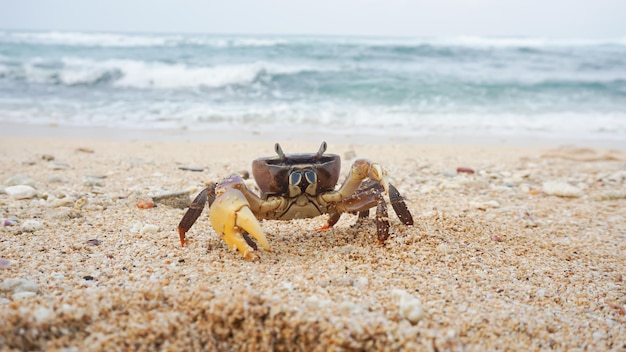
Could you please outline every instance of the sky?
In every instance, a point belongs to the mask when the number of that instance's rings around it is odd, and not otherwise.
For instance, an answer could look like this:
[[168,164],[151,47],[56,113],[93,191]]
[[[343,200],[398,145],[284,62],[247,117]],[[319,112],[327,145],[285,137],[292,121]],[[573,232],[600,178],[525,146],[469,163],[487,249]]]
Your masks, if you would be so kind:
[[111,0],[103,1],[67,0],[0,0],[0,28],[7,30],[35,30],[129,32],[181,32],[229,34],[290,34],[412,36],[518,36],[552,38],[626,38],[626,0],[327,0]]

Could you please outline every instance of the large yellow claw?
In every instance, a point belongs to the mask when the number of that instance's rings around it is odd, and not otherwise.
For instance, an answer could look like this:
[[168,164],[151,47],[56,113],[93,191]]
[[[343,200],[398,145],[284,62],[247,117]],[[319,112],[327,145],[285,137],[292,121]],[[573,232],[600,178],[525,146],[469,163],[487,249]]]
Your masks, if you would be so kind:
[[269,250],[269,245],[265,236],[245,197],[239,190],[231,188],[227,188],[218,195],[210,208],[209,215],[211,223],[215,231],[219,233],[230,248],[236,248],[243,257],[247,258],[254,249],[247,243],[241,232],[245,231],[255,238],[264,249]]

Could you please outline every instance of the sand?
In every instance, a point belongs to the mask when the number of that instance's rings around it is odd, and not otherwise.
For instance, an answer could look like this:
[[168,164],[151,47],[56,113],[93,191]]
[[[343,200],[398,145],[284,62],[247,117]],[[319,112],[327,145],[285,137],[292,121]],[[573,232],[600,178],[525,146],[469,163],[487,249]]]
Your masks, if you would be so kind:
[[[315,231],[327,221],[325,217],[285,222],[262,221],[273,251],[258,250],[258,260],[250,262],[226,247],[210,226],[206,212],[188,233],[188,245],[182,249],[175,229],[185,210],[160,204],[152,208],[140,209],[137,202],[160,193],[188,191],[192,197],[208,182],[249,169],[254,158],[273,154],[273,140],[246,142],[203,142],[35,137],[5,137],[1,138],[0,207],[3,224],[0,228],[0,347],[7,350],[314,350],[626,350],[626,151],[570,147],[548,148],[449,145],[330,143],[328,151],[343,156],[343,177],[356,157],[374,159],[386,167],[415,217],[415,226],[406,227],[390,212],[391,235],[383,247],[378,245],[373,220],[355,227],[356,216],[345,214],[332,230]],[[282,142],[284,152],[315,152],[320,142]],[[458,167],[472,168],[474,174],[456,172]],[[199,173],[182,169],[184,165],[202,169]]]

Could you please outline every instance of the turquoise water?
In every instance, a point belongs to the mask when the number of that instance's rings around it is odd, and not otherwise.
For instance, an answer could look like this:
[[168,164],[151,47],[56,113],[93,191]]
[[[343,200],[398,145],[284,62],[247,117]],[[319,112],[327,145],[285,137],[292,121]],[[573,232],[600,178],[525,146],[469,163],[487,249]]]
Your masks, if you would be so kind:
[[183,128],[206,129],[229,127],[270,130],[278,126],[296,131],[318,130],[331,132],[349,127],[354,132],[412,136],[446,134],[539,135],[626,140],[626,38],[609,40],[547,40],[535,38],[388,38],[289,36],[252,36],[54,32],[6,32],[0,32],[0,120],[38,124],[79,125],[159,129]]

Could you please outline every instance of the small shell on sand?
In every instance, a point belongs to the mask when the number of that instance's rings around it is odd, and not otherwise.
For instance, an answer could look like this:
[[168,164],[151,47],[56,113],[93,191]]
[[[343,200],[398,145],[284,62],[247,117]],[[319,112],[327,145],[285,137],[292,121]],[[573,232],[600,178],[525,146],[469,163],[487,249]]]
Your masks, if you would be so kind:
[[151,224],[146,224],[142,226],[142,227],[139,231],[139,233],[140,235],[151,234],[158,232],[159,228],[157,225]]
[[424,312],[422,304],[419,298],[414,297],[407,292],[403,290],[396,289],[392,291],[392,295],[398,304],[399,314],[413,324],[415,324],[421,320],[424,316]]
[[580,189],[565,182],[559,181],[548,181],[543,184],[543,192],[549,195],[553,195],[561,197],[579,198],[583,196],[583,191]]
[[33,219],[29,220],[26,220],[21,226],[21,230],[24,232],[33,232],[42,228],[43,228],[43,224],[36,220],[31,220]]
[[33,187],[26,185],[17,185],[11,186],[5,188],[4,192],[14,199],[29,199],[34,197],[37,195],[37,191]]

